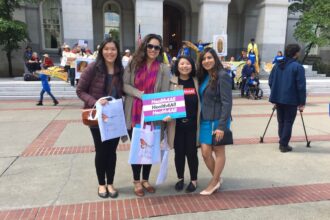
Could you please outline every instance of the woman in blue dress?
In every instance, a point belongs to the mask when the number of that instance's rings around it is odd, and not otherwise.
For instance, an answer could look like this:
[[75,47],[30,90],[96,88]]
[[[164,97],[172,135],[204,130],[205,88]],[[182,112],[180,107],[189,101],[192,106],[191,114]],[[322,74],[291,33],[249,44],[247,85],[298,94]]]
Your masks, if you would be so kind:
[[201,145],[201,149],[204,161],[207,167],[211,173],[212,177],[207,186],[200,194],[205,195],[210,195],[221,187],[222,180],[220,177],[225,165],[225,146],[212,146],[212,135],[215,134],[217,140],[224,138],[224,131],[230,127],[230,123],[232,104],[231,79],[229,75],[225,70],[214,49],[210,48],[206,48],[200,57],[198,75],[200,86],[199,91],[201,103],[200,141]]

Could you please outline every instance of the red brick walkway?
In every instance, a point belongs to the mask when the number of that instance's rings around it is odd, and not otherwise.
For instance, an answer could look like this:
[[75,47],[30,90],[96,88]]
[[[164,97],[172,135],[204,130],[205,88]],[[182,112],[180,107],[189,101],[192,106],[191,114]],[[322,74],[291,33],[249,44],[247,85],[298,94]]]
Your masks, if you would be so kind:
[[[55,147],[54,145],[61,134],[68,124],[73,123],[81,123],[81,120],[53,120],[42,132],[25,150],[21,155],[22,157],[41,156],[62,155],[64,154],[89,153],[94,151],[94,146],[91,145],[83,146]],[[255,144],[259,144],[260,138],[258,137],[254,137],[250,138],[234,138],[234,145]],[[312,141],[330,141],[330,135],[309,135],[308,138]],[[232,117],[269,117],[271,114],[247,114],[245,115],[238,115]],[[270,137],[266,136],[264,139],[264,143],[278,143],[278,137]],[[297,142],[305,142],[305,136],[293,136],[290,141]],[[129,144],[119,144],[118,151],[125,151],[129,150]],[[329,113],[323,112],[316,112],[312,113],[303,113],[306,115],[324,115]]]
[[52,219],[56,220],[73,219],[134,219],[177,214],[202,212],[246,208],[280,205],[321,201],[330,200],[330,182],[323,184],[316,184],[296,186],[280,187],[247,190],[225,191],[216,193],[210,196],[202,196],[198,194],[165,196],[159,196],[118,200],[107,200],[96,202],[77,204],[43,207],[22,209],[16,210],[0,211],[0,219],[6,220],[19,219]]

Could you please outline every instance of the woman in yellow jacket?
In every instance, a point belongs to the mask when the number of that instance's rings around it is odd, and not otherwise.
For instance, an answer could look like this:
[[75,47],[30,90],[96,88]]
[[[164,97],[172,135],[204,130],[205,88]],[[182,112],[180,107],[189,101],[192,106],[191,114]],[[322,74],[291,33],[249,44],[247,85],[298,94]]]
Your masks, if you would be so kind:
[[196,69],[194,61],[190,57],[184,56],[180,56],[175,64],[174,73],[175,74],[170,81],[170,90],[184,90],[184,97],[186,109],[186,117],[170,121],[167,128],[168,142],[171,148],[174,148],[175,152],[175,164],[177,173],[178,181],[175,186],[176,191],[182,191],[184,187],[184,179],[185,159],[187,158],[190,174],[190,182],[186,188],[187,193],[193,192],[196,190],[197,186],[198,160],[197,151],[199,128],[200,108],[200,104],[198,92],[198,81],[196,77]]

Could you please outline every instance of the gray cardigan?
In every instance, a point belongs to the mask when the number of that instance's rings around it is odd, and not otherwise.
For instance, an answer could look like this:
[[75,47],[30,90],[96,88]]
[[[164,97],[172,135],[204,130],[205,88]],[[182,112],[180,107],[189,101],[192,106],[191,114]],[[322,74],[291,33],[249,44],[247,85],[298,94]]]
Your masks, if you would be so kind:
[[202,106],[201,115],[203,120],[215,120],[219,119],[218,129],[222,130],[222,131],[226,129],[227,121],[231,118],[232,102],[231,78],[224,69],[218,72],[217,88],[212,88],[209,84],[201,95],[200,93],[201,98],[202,96]]

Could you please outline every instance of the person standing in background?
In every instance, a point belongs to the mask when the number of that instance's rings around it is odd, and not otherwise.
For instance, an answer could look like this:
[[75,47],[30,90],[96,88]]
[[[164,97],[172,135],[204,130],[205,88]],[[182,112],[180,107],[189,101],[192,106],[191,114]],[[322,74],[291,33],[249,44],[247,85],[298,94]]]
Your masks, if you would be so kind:
[[132,58],[131,53],[129,49],[126,49],[125,52],[124,56],[122,58],[122,63],[124,68],[126,68],[126,67]]
[[269,84],[271,91],[269,101],[275,105],[277,112],[279,142],[279,150],[284,153],[287,152],[292,151],[292,147],[289,144],[292,132],[292,127],[296,117],[297,109],[302,112],[303,112],[306,102],[306,86],[305,69],[297,60],[300,55],[300,46],[297,44],[289,44],[285,49],[285,58],[274,65],[269,77]]
[[256,45],[255,40],[253,37],[250,41],[249,45],[248,43],[248,47],[247,50],[249,54],[251,51],[252,50],[255,56],[255,63],[253,64],[255,68],[256,73],[258,74],[259,72],[259,53],[257,43]]
[[272,63],[274,64],[279,63],[282,59],[283,61],[284,57],[282,53],[282,51],[278,51],[277,54],[274,59]]

